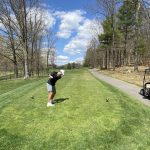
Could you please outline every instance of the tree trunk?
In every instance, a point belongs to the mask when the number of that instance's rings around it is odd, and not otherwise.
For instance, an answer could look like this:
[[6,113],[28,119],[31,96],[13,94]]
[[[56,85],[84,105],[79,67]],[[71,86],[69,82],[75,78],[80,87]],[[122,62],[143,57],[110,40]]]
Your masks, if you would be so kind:
[[111,50],[109,46],[108,55],[108,67],[110,70],[111,66]]
[[49,62],[49,51],[48,49],[47,56],[47,61],[46,59],[47,64],[47,68],[48,68]]
[[34,57],[33,54],[34,56],[33,50],[34,52],[34,45],[33,47],[34,43],[32,40],[31,54],[30,67],[30,75],[33,76],[33,61]]
[[135,41],[134,56],[134,71],[138,71],[138,55],[137,51],[139,38],[139,23],[138,18],[139,20],[139,14],[140,4],[139,0],[137,0],[136,7],[136,17],[135,15],[136,19],[135,34]]
[[112,5],[113,9],[112,16],[112,32],[113,30],[112,35],[112,53],[113,57],[112,55],[113,59],[112,58],[113,62],[113,71],[115,71],[115,0],[113,0],[113,4]]
[[24,63],[25,75],[24,74],[25,79],[29,78],[28,63],[28,57],[25,51],[24,56]]
[[128,30],[126,26],[125,31],[125,39],[124,52],[124,64],[126,67],[127,63],[127,44]]
[[14,70],[15,78],[18,78],[18,66],[17,61],[14,61]]
[[108,67],[108,52],[106,51],[108,51],[106,47],[105,58],[105,69],[109,68]]

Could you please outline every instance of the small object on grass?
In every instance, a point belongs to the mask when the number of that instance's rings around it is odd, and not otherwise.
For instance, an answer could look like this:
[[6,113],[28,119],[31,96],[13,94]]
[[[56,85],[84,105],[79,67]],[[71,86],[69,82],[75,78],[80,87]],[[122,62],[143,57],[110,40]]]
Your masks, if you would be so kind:
[[32,96],[31,99],[34,99],[34,96]]
[[106,98],[106,102],[109,102],[109,98]]

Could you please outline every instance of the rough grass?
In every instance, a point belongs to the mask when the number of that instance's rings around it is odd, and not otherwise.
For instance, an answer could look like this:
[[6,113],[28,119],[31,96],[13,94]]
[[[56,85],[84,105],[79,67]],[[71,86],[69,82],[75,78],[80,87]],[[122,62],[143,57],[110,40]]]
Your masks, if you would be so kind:
[[[147,66],[139,66],[138,69],[139,67],[139,71],[137,72],[134,71],[134,67],[120,67],[115,69],[115,71],[111,70],[101,70],[101,72],[114,78],[115,78],[128,82],[132,84],[134,84],[141,87],[143,86],[143,82],[144,70],[148,68]],[[150,82],[150,77],[147,79],[149,79],[148,82]]]
[[[149,108],[136,101],[132,98],[109,85],[96,79],[86,70],[75,70],[66,72],[66,76],[57,83],[57,94],[55,98],[56,107],[46,108],[47,98],[47,92],[45,83],[47,79],[35,80],[24,84],[24,81],[17,86],[17,88],[11,89],[4,92],[0,95],[0,149],[3,150],[66,150],[135,150],[144,150],[150,149],[150,112]],[[7,81],[6,81],[3,86],[7,85]],[[34,95],[34,99],[30,98]]]

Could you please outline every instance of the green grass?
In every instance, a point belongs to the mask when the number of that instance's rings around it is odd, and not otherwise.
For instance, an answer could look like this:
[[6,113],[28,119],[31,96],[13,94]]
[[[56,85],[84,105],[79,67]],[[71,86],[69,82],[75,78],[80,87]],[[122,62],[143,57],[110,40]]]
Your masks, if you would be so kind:
[[[9,89],[1,91],[0,100],[0,150],[146,150],[150,149],[150,109],[139,102],[109,85],[96,79],[86,70],[75,70],[66,72],[66,76],[57,83],[57,94],[55,99],[59,100],[55,107],[47,108],[46,105],[47,101],[46,78],[38,80],[22,81],[6,81],[2,85],[1,89]],[[61,101],[61,98],[70,98],[63,101]],[[110,100],[106,103],[106,98]],[[30,98],[34,95],[34,99]],[[14,88],[9,88],[14,85]]]
[[31,79],[25,80],[21,79],[13,80],[4,80],[0,81],[0,95],[9,91],[13,90],[17,88],[20,88],[20,86],[33,82],[40,80],[40,78],[33,78]]

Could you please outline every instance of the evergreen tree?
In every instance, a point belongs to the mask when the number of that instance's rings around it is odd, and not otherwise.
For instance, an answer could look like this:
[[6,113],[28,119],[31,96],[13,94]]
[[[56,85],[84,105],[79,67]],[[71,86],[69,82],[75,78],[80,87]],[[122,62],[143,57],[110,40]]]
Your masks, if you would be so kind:
[[[104,32],[103,34],[99,35],[99,40],[101,45],[104,50],[105,48],[105,60],[106,58],[105,68],[107,68],[107,61],[108,59],[108,64],[110,68],[112,65],[113,60],[114,62],[115,63],[115,62],[117,51],[115,47],[115,51],[112,51],[111,49],[113,42],[113,33],[114,35],[114,45],[115,43],[114,47],[115,46],[120,43],[121,42],[119,42],[122,36],[120,32],[121,31],[117,29],[119,28],[115,28],[114,32],[112,26],[112,21],[111,17],[107,17],[106,20],[104,20],[102,24]],[[115,64],[113,64],[113,68],[114,66]]]
[[[123,56],[124,64],[125,66],[127,63],[127,44],[129,37],[129,33],[132,33],[133,29],[133,25],[134,26],[136,22],[135,17],[135,9],[134,2],[130,0],[126,0],[122,3],[124,4],[120,7],[118,14],[118,26],[121,32],[122,32],[123,38],[124,47],[123,54],[124,58]],[[131,34],[130,35],[131,37]]]
[[[128,61],[129,56],[131,59],[131,54],[133,54],[133,60],[135,68],[135,70],[138,70],[138,58],[140,53],[141,55],[141,48],[139,53],[139,43],[140,39],[139,37],[142,36],[140,32],[142,24],[143,18],[143,11],[144,11],[142,3],[138,0],[125,0],[120,8],[118,12],[118,25],[119,29],[121,32],[123,36],[123,41],[122,41],[124,46],[123,55],[122,54],[124,62],[123,65],[127,65],[128,63],[131,64]],[[128,47],[129,40],[131,42],[132,40],[132,44],[131,44],[130,44],[129,48],[132,49],[132,53],[130,52],[129,51],[127,47]],[[143,49],[143,54],[145,51],[143,47]],[[144,45],[142,44],[140,44],[140,45]],[[132,47],[130,46],[132,45]],[[130,58],[129,60],[131,60]]]

